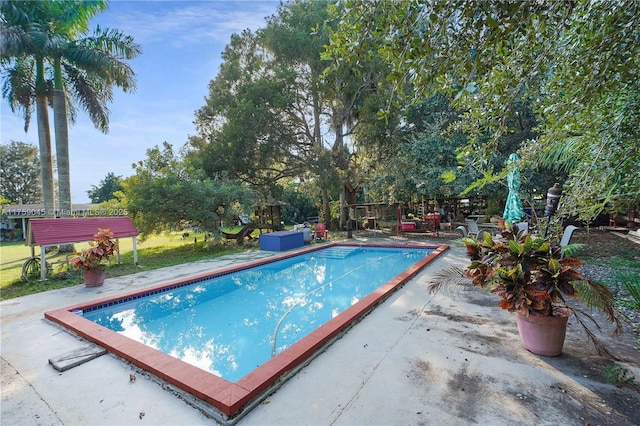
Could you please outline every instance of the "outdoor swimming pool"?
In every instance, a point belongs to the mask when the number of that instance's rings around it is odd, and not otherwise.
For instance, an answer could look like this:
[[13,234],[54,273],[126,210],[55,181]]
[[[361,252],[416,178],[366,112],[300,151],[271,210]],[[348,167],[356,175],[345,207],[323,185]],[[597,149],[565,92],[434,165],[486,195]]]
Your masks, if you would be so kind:
[[199,281],[193,284],[135,300],[90,310],[81,314],[85,318],[125,336],[233,382],[244,376],[349,307],[420,259],[431,253],[434,249],[363,247],[332,247],[221,276]]
[[66,327],[219,409],[224,416],[231,418],[282,378],[287,378],[321,349],[444,251],[446,247],[329,244],[320,249],[314,247],[252,263],[239,268],[220,271],[204,276],[156,287],[110,300],[103,300],[46,313],[46,317]]

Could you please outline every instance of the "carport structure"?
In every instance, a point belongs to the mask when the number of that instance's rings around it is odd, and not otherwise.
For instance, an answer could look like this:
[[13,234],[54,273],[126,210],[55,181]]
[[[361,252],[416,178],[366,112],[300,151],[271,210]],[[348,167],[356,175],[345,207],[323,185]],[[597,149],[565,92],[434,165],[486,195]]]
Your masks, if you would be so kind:
[[[91,217],[87,218],[60,218],[30,219],[28,226],[26,245],[32,246],[32,258],[34,246],[41,246],[40,259],[41,263],[41,279],[45,281],[47,272],[46,263],[46,247],[62,244],[70,244],[91,241],[99,228],[109,228],[113,233],[115,238],[132,237],[133,244],[134,264],[138,264],[136,239],[138,232],[129,217]],[[117,252],[117,262],[121,261]]]

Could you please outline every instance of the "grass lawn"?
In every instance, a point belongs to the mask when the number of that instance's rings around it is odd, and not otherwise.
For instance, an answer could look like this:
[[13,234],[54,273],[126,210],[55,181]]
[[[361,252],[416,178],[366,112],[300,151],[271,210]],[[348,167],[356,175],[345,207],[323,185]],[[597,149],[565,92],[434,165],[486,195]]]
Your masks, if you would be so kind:
[[[137,241],[138,266],[133,265],[133,249],[132,238],[124,238],[120,240],[120,264],[115,264],[115,257],[106,271],[107,278],[121,276],[143,271],[156,269],[239,252],[256,247],[256,242],[250,242],[240,246],[233,242],[208,246],[202,233],[191,233],[189,237],[183,239],[181,231],[176,233],[157,235],[149,238],[144,242]],[[2,242],[0,246],[0,300],[8,299],[49,290],[82,284],[83,280],[81,271],[68,268],[68,261],[74,254],[47,253],[46,260],[52,265],[53,273],[46,281],[41,281],[36,276],[26,282],[21,280],[23,263],[31,256],[31,248],[26,246],[21,242]],[[88,247],[88,242],[74,245],[78,251]],[[233,233],[239,231],[240,227],[233,229],[223,229],[227,232]],[[35,256],[40,257],[40,247],[35,247]]]

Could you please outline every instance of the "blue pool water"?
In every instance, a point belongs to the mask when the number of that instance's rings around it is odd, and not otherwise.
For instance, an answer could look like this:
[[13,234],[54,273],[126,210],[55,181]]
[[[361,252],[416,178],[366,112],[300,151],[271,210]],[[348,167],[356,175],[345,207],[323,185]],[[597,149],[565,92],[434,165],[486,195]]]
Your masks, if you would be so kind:
[[286,259],[212,278],[142,298],[82,313],[85,318],[119,333],[230,381],[234,382],[313,331],[433,251],[433,249],[352,247],[335,246]]

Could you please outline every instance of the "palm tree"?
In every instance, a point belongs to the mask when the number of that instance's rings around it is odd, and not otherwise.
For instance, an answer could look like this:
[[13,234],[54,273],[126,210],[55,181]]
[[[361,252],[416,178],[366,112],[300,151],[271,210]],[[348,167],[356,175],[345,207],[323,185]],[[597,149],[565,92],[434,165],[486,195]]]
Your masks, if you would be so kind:
[[[60,210],[62,217],[71,213],[68,130],[69,116],[73,122],[75,116],[74,99],[87,111],[95,127],[107,133],[109,119],[106,104],[113,99],[112,90],[113,85],[120,87],[126,92],[135,89],[134,73],[124,60],[133,58],[141,53],[140,48],[131,37],[114,30],[96,28],[92,35],[82,38],[88,31],[88,20],[108,7],[105,0],[88,2],[75,0],[35,2],[39,5],[33,8],[25,7],[23,2],[18,3],[5,0],[2,3],[3,17],[6,10],[23,12],[12,20],[15,26],[18,21],[32,51],[22,51],[26,55],[31,54],[39,58],[46,58],[53,71],[53,102],[57,157]],[[25,109],[25,121],[29,113],[31,104],[16,103]],[[9,53],[17,54],[26,47],[18,45]],[[43,118],[46,112],[46,96],[44,104]],[[38,117],[42,116],[38,106]]]
[[[96,128],[107,133],[109,120],[106,103],[112,100],[112,86],[118,86],[126,92],[135,89],[135,80],[133,71],[123,59],[132,59],[142,52],[131,36],[127,36],[116,30],[103,30],[98,26],[91,36],[78,38],[86,34],[89,19],[106,9],[106,1],[98,1],[90,2],[70,0],[52,3],[51,12],[57,19],[47,26],[39,26],[43,31],[38,40],[46,47],[47,57],[53,67],[54,79],[53,102],[60,208],[61,216],[70,215],[71,207],[70,181],[67,95],[71,96],[79,102],[88,113]],[[64,89],[69,87],[73,89],[72,94]]]
[[47,101],[48,86],[45,77],[44,55],[35,45],[29,31],[29,27],[33,17],[43,16],[42,5],[45,3],[35,2],[14,2],[2,0],[0,6],[1,19],[0,24],[0,49],[3,53],[1,61],[4,76],[3,95],[8,101],[12,112],[18,109],[23,111],[25,122],[25,131],[28,130],[35,100],[37,118],[43,202],[46,217],[54,217],[54,203],[53,170],[51,148],[51,139],[48,116]]

